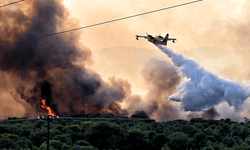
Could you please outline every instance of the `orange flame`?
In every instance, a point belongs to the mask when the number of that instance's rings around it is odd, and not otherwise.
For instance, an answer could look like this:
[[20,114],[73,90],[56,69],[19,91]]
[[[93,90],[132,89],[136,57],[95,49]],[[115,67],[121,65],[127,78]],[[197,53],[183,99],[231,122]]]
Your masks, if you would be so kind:
[[55,116],[56,116],[56,114],[52,112],[51,108],[45,104],[45,100],[41,100],[43,105],[41,105],[41,107],[46,109],[47,111],[48,109],[48,115]]

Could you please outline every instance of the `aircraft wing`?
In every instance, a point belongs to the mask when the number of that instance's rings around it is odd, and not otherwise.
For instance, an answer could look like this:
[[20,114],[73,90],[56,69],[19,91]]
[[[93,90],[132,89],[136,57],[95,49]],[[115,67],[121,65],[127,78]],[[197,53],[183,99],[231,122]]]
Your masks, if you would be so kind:
[[144,36],[136,35],[136,39],[139,40],[138,38],[141,37],[146,38],[148,37]]

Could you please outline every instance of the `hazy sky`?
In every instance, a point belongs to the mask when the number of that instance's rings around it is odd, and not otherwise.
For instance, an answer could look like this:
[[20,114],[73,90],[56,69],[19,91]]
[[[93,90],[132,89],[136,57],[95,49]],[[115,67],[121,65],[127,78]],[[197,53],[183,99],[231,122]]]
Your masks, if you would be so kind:
[[[169,42],[167,47],[175,52],[182,54],[188,59],[192,59],[199,63],[205,69],[227,80],[235,80],[241,82],[248,82],[250,79],[250,63],[249,59],[250,53],[250,13],[249,9],[250,5],[250,1],[246,0],[203,0],[203,1],[142,16],[75,31],[72,33],[80,37],[80,45],[90,50],[92,54],[92,61],[87,61],[79,59],[76,63],[96,72],[105,80],[113,77],[125,79],[131,84],[132,93],[139,95],[145,99],[155,85],[149,85],[150,80],[144,72],[150,73],[154,71],[159,72],[158,64],[164,62],[172,64],[172,62],[165,54],[160,51],[151,43],[144,39],[136,40],[134,35],[145,35],[146,32],[154,36],[160,34],[164,36],[168,33],[173,37],[177,39],[176,43]],[[190,2],[185,0],[177,0],[173,1],[167,0],[99,0],[62,0],[67,9],[70,16],[65,20],[61,26],[58,22],[57,29],[58,32],[124,17],[145,12]],[[7,100],[1,100],[5,105],[11,109],[21,109],[15,113],[5,112],[1,112],[0,116],[15,116],[23,112],[21,105],[25,105],[20,102],[16,105],[8,105]],[[29,0],[14,5],[8,6],[8,9],[0,8],[3,12],[20,8],[29,15],[29,7],[25,7],[29,2]],[[6,88],[1,86],[2,90],[0,96],[5,95],[12,98],[14,94],[10,94],[8,89],[13,89],[12,85],[8,84]],[[1,75],[6,81],[1,81],[2,85],[8,83],[14,82],[9,74],[2,73]],[[4,5],[7,1],[1,1],[0,5]],[[150,71],[144,68],[149,65]],[[172,102],[171,105],[179,105]],[[169,90],[168,95],[173,91]],[[127,106],[124,102],[122,106]],[[222,115],[226,116],[226,111]],[[14,2],[10,0],[7,2]],[[222,107],[221,104],[218,108]]]
[[[154,45],[143,39],[135,40],[135,34],[141,35],[145,35],[146,32],[153,35],[170,33],[170,37],[178,38],[176,43],[169,42],[168,48],[186,55],[197,61],[208,70],[216,73],[222,76],[240,80],[248,79],[249,68],[244,66],[249,65],[247,59],[248,51],[250,47],[248,43],[250,39],[249,28],[248,24],[250,23],[248,18],[249,14],[248,8],[249,2],[242,0],[206,0],[196,3],[133,18],[77,31],[82,37],[82,42],[92,50],[93,54],[94,62],[91,67],[104,77],[116,76],[128,79],[134,87],[134,91],[143,92],[142,87],[142,82],[140,73],[140,69],[144,61],[153,55],[165,56],[156,49]],[[121,0],[117,1],[109,0],[102,1],[98,0],[64,0],[64,3],[74,17],[78,18],[80,26],[84,26],[141,13],[171,6],[188,2],[190,1],[180,0],[173,1],[159,0],[155,1],[147,0],[131,1],[133,0]]]

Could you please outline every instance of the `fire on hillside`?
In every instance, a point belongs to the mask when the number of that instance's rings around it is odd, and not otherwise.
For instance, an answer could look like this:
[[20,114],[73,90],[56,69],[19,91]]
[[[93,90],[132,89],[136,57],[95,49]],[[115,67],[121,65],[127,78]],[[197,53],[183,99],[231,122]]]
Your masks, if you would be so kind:
[[41,100],[41,101],[43,105],[41,105],[41,107],[46,109],[47,111],[48,109],[48,114],[46,115],[51,116],[56,116],[56,115],[49,106],[47,106],[45,102],[47,100],[42,99],[44,100]]

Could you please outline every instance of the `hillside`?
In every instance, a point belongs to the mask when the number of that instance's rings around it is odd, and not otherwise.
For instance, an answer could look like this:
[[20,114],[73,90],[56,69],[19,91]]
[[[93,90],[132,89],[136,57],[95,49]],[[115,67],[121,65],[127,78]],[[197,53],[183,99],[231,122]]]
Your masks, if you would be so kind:
[[[118,120],[120,119],[102,121],[104,120],[88,120],[87,118],[117,118],[111,114],[106,115],[94,114],[88,114],[86,115],[79,115],[73,117],[86,117],[85,120],[65,119],[57,119],[50,122],[50,150],[59,149],[66,150],[70,149],[75,150],[81,149],[88,150],[109,149],[132,150],[130,149],[163,150],[170,149],[174,150],[181,149],[188,149],[193,150],[197,149],[212,150],[227,150],[234,149],[245,150],[250,148],[250,123],[245,124],[232,121],[230,119],[212,120],[205,120],[201,118],[194,118],[189,121],[183,120],[176,120],[165,122],[156,122],[153,120],[134,120],[137,118],[147,118],[147,116],[139,115],[135,115],[131,116],[130,120]],[[14,121],[6,121],[0,123],[0,149],[25,149],[42,150],[47,148],[47,120],[23,120],[17,121],[19,118],[9,118],[9,120],[16,120]]]

